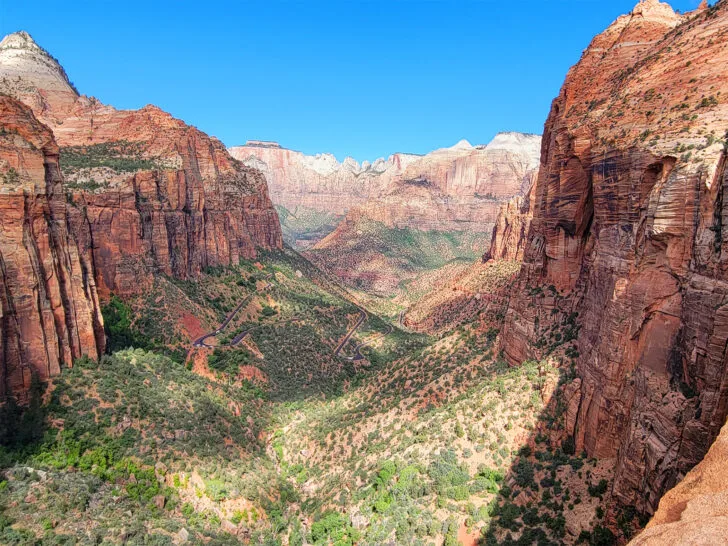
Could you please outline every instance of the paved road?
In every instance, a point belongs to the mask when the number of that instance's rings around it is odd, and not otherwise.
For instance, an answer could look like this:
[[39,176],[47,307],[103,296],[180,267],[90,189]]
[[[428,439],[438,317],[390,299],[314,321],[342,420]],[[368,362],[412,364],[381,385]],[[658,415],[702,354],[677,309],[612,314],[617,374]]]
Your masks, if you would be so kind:
[[354,326],[350,329],[336,348],[334,352],[334,356],[340,356],[341,352],[348,342],[353,335],[358,329],[368,318],[368,314],[363,308],[359,307],[360,316]]
[[[216,330],[205,334],[193,341],[192,348],[205,348],[228,347],[236,346],[252,332],[263,325],[254,325],[236,335],[228,344],[210,345],[205,341],[220,334],[243,308],[249,303],[254,296],[272,286],[270,283],[266,282],[265,286],[244,298],[238,305],[223,321]],[[388,324],[388,331],[370,337],[359,344],[354,349],[354,356],[347,357],[341,356],[341,352],[356,332],[368,319],[368,314],[364,308],[357,306],[360,315],[356,323],[346,334],[334,351],[334,355],[352,361],[358,361],[365,358],[360,350],[370,345],[375,341],[389,335],[393,330],[393,326]],[[299,321],[299,316],[291,319],[277,323],[281,324]],[[399,323],[402,326],[403,312],[400,312]],[[270,274],[265,278],[271,278]]]
[[[208,338],[217,336],[221,332],[223,331],[239,312],[243,308],[251,301],[253,297],[263,291],[267,290],[271,285],[267,280],[266,284],[261,288],[252,293],[242,300],[238,305],[214,331],[207,333],[193,341],[192,346],[194,348],[204,347],[209,348],[215,348],[215,346],[204,343]],[[228,346],[233,346],[238,344],[253,328],[252,328],[236,336]],[[269,279],[272,275],[268,275],[265,279]],[[218,347],[224,346],[226,345],[218,345]]]
[[[394,327],[390,324],[387,325],[389,331],[371,336],[357,345],[354,349],[354,356],[341,356],[341,352],[354,334],[369,317],[365,309],[358,307],[360,313],[360,317],[354,326],[349,331],[339,344],[335,350],[334,355],[350,361],[358,361],[366,358],[361,353],[362,349],[369,346],[378,340],[392,333]],[[401,325],[403,318],[403,312],[401,312],[399,319]]]
[[387,335],[391,334],[394,328],[391,324],[387,324],[388,330],[389,331],[372,336],[371,336],[355,347],[354,356],[346,358],[349,360],[356,361],[362,360],[365,358],[361,353],[361,349],[369,346],[376,341],[387,336]]

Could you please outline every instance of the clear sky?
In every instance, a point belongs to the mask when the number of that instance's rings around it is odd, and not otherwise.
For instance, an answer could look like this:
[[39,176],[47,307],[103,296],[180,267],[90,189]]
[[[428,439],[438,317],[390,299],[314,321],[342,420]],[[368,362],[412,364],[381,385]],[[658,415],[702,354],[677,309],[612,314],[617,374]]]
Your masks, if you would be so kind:
[[[398,151],[421,153],[466,139],[475,144],[488,142],[497,131],[510,130],[540,133],[552,99],[556,96],[566,73],[593,37],[622,13],[630,12],[637,0],[418,1],[414,0],[364,1],[165,1],[147,0],[88,1],[0,0],[0,31],[3,35],[20,29],[30,32],[38,43],[59,59],[81,93],[92,95],[119,108],[137,108],[151,102],[233,146],[249,139],[275,140],[287,147],[310,153],[326,152],[370,160]],[[696,8],[700,0],[671,0],[672,7],[684,11]]]

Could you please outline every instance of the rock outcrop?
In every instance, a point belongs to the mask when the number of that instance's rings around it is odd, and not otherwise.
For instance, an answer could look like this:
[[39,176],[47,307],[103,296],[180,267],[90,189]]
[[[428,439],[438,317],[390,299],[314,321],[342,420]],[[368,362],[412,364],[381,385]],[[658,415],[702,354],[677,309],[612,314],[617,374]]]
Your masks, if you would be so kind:
[[93,271],[93,257],[87,247],[79,247],[75,235],[68,230],[69,214],[58,161],[59,149],[49,128],[39,122],[28,107],[5,95],[0,96],[0,399],[9,394],[23,402],[34,374],[43,381],[59,372],[62,366],[72,365],[73,359],[86,355],[97,359],[104,346],[104,334]]
[[231,154],[248,165],[260,169],[268,176],[273,202],[291,210],[302,207],[335,214],[344,214],[356,208],[360,209],[356,214],[383,223],[389,227],[447,231],[470,231],[489,232],[496,217],[500,203],[524,192],[534,180],[539,156],[540,136],[517,133],[500,133],[486,146],[472,146],[464,140],[451,147],[437,150],[422,156],[407,154],[394,154],[388,158],[359,164],[349,157],[341,164],[330,154],[311,156],[281,148],[273,143],[249,143],[245,146],[230,148]]
[[256,255],[256,248],[276,248],[282,245],[280,226],[268,194],[265,178],[260,171],[245,166],[230,156],[222,143],[153,106],[131,111],[117,110],[92,98],[78,95],[58,63],[24,33],[15,33],[0,41],[0,90],[18,98],[32,108],[37,117],[51,128],[61,148],[61,165],[71,190],[70,224],[84,247],[92,249],[98,287],[102,294],[114,292],[123,296],[140,293],[150,286],[153,274],[161,273],[183,279],[194,277],[206,267],[233,264]]
[[483,257],[483,263],[491,260],[522,261],[526,242],[530,227],[532,216],[533,185],[524,196],[517,196],[500,206],[491,237],[490,247]]
[[660,501],[658,509],[644,531],[630,542],[630,546],[661,546],[667,544],[676,546],[701,544],[708,545],[724,544],[728,535],[728,457],[728,425],[725,425],[703,460],[674,488],[666,493]]
[[408,154],[394,154],[386,160],[379,159],[373,163],[360,164],[351,158],[347,158],[340,164],[332,154],[320,154],[312,156],[280,147],[277,143],[254,141],[249,141],[246,145],[229,148],[231,155],[248,166],[262,171],[268,180],[271,197],[274,203],[293,211],[299,207],[329,213],[343,215],[352,208],[383,192],[396,174],[405,166],[419,156]]
[[728,30],[728,1],[681,16],[657,0],[642,0],[631,14],[621,17],[593,41],[577,65],[570,70],[545,124],[540,170],[534,192],[532,221],[522,266],[506,318],[503,339],[504,354],[513,365],[542,354],[540,348],[528,343],[567,313],[581,325],[576,339],[578,381],[572,391],[573,413],[568,432],[591,457],[617,458],[613,497],[644,512],[654,512],[661,496],[704,456],[728,414],[728,204],[724,196],[728,175],[724,136],[728,123],[728,80],[724,68]]
[[11,392],[23,399],[34,371],[43,381],[83,354],[97,358],[105,343],[98,301],[112,292],[124,297],[140,294],[152,286],[154,275],[163,274],[182,279],[195,278],[205,267],[235,264],[242,258],[254,258],[258,248],[281,248],[281,228],[261,172],[245,166],[230,156],[222,143],[153,106],[124,112],[77,93],[59,63],[22,31],[5,37],[0,47],[0,96],[3,116],[0,137],[0,189],[0,314],[2,318],[0,396]]

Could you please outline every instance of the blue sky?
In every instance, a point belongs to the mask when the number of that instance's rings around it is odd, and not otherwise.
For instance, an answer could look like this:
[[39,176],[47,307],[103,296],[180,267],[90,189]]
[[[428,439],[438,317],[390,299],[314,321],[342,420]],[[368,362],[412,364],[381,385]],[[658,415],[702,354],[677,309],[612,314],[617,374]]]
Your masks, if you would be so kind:
[[[266,1],[89,1],[61,2],[0,0],[0,33],[24,29],[61,62],[80,91],[120,108],[137,108],[151,102],[233,146],[249,139],[268,139],[307,153],[332,152],[340,159],[348,155],[369,160],[398,151],[421,153],[466,139],[475,144],[487,142],[499,130],[513,130],[540,133],[550,105],[567,71],[593,37],[621,14],[630,11],[637,0],[417,1],[413,0],[320,2]],[[672,0],[672,7],[684,11],[696,8],[700,0]]]

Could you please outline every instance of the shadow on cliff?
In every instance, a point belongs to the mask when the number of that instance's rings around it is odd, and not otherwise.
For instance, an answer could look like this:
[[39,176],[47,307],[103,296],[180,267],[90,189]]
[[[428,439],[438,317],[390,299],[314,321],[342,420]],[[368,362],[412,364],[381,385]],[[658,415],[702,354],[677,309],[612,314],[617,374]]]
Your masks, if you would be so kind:
[[632,509],[618,506],[610,499],[612,461],[599,461],[576,452],[574,438],[566,434],[564,424],[567,412],[562,389],[574,378],[574,349],[562,349],[558,362],[558,380],[548,373],[550,366],[544,363],[539,364],[539,376],[536,382],[545,406],[535,417],[534,425],[514,452],[509,466],[505,473],[499,493],[489,506],[491,518],[474,544],[491,546],[500,545],[525,545],[586,544],[596,546],[623,544],[647,522]]
[[29,392],[29,404],[25,407],[20,406],[14,396],[8,395],[0,407],[0,469],[8,465],[13,460],[8,453],[19,452],[28,452],[33,450],[44,436],[47,429],[46,416],[46,410],[42,400],[45,387],[40,381],[36,374],[32,374]]

